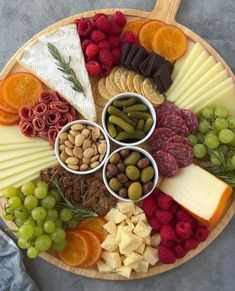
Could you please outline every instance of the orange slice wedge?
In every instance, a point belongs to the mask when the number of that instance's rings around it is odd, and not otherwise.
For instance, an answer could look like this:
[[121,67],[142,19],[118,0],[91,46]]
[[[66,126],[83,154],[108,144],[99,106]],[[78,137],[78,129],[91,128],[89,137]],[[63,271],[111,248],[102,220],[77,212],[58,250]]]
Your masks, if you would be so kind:
[[139,19],[137,20],[132,21],[128,23],[127,23],[123,30],[123,34],[124,33],[128,31],[132,31],[137,37],[140,27],[141,29],[141,26],[147,21],[143,19]]
[[19,116],[18,113],[16,114],[9,113],[2,110],[0,110],[0,124],[2,125],[6,125],[8,126],[18,124],[19,120]]
[[103,226],[106,222],[103,217],[100,217],[96,218],[92,218],[81,221],[80,225],[79,223],[78,229],[81,229],[90,231],[96,235],[99,238],[100,242],[103,242],[107,234],[106,230],[103,227]]
[[4,80],[0,80],[0,110],[2,110],[8,113],[12,113],[13,114],[17,113],[17,111],[18,110],[14,109],[7,104],[8,103],[4,101],[2,95],[2,85]]

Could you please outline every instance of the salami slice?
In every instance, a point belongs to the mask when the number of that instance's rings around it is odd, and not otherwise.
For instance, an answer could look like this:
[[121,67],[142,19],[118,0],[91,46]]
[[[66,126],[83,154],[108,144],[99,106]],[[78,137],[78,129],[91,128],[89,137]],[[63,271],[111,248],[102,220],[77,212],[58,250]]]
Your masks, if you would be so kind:
[[39,136],[45,139],[48,139],[48,132],[49,128],[47,127],[45,127],[44,130],[41,131],[37,133],[38,135]]
[[61,101],[57,101],[55,102],[51,102],[49,105],[49,107],[50,109],[60,113],[65,113],[69,111],[69,107],[68,106],[65,102]]
[[159,120],[158,121],[158,126],[160,127],[164,127],[172,129],[176,134],[186,137],[187,136],[191,133],[190,132],[183,118],[180,117],[175,114],[168,114]]
[[176,106],[173,102],[167,101],[163,103],[157,107],[156,112],[157,116],[160,115],[158,116],[162,115],[175,113],[177,115],[182,116],[182,114],[181,109]]
[[57,122],[55,126],[58,128],[60,128],[60,129],[68,123],[69,123],[69,120],[67,116],[65,115],[63,116],[61,116],[61,117]]
[[191,148],[191,143],[189,142],[187,138],[186,138],[182,136],[176,135],[172,137],[167,140],[167,141],[163,146],[164,149],[165,144],[170,143],[179,143],[189,145]]
[[50,104],[52,102],[59,101],[59,98],[57,94],[56,93],[56,92],[48,90],[49,91],[45,91],[41,93],[39,100],[39,102],[42,102],[46,104]]
[[32,121],[32,124],[34,128],[38,133],[43,131],[44,130],[46,126],[45,122],[42,117],[38,116],[35,116]]
[[159,150],[161,149],[163,144],[171,138],[175,136],[176,136],[175,132],[168,128],[156,128],[153,133],[150,138],[149,137],[148,143],[150,147],[150,149],[155,150]]
[[59,129],[57,127],[53,126],[49,128],[48,133],[48,139],[51,145],[54,145],[55,143],[56,138],[59,132]]
[[56,124],[60,118],[61,116],[61,114],[60,113],[55,111],[56,110],[51,110],[47,111],[43,117],[44,120],[46,125],[47,126],[49,127]]
[[175,157],[170,154],[160,150],[153,154],[153,156],[157,164],[159,171],[160,175],[164,177],[170,177],[175,176],[178,171],[179,167],[175,158]]
[[48,107],[46,103],[41,103],[43,102],[39,103],[34,107],[35,115],[38,116],[44,116],[48,109]]
[[182,116],[185,121],[187,125],[187,126],[192,134],[196,133],[198,126],[198,120],[196,115],[192,112],[190,110],[182,109],[181,112],[182,112]]
[[22,121],[26,121],[28,122],[32,121],[32,120],[34,116],[34,110],[31,106],[27,105],[24,106],[19,109],[19,114],[20,118]]
[[28,137],[35,137],[36,135],[36,131],[33,126],[31,122],[29,122],[21,120],[19,124],[21,132]]
[[164,147],[164,151],[174,156],[180,168],[185,167],[193,163],[193,154],[191,146],[185,144],[179,143],[167,143]]

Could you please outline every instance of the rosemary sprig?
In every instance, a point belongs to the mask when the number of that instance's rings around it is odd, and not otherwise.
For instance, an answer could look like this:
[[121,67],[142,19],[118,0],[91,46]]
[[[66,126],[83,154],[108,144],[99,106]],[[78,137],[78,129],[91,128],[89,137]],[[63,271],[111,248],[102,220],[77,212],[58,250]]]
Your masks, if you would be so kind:
[[65,76],[62,77],[64,78],[72,83],[74,83],[73,84],[72,88],[76,91],[80,92],[84,92],[84,90],[74,71],[70,66],[71,58],[71,56],[69,56],[69,58],[68,62],[63,58],[56,47],[51,43],[47,43],[47,46],[50,53],[57,61],[56,64],[58,66],[57,69],[61,71]]
[[76,217],[83,218],[88,218],[97,217],[98,215],[94,212],[86,208],[79,204],[74,201],[69,200],[65,195],[57,180],[53,180],[52,182],[55,187],[61,196],[63,200],[62,204],[67,207],[70,208],[75,215]]

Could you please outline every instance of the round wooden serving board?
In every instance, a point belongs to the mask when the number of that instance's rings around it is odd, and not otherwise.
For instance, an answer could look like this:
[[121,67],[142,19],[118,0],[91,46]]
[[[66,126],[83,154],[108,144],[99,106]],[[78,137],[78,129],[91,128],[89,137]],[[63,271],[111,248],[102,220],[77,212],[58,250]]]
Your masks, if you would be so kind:
[[[127,16],[128,20],[134,20],[138,18],[154,19],[158,19],[170,24],[172,24],[180,28],[192,41],[199,42],[205,47],[210,54],[214,56],[217,61],[221,63],[235,82],[235,78],[232,71],[220,55],[203,39],[189,29],[178,23],[177,23],[175,19],[181,0],[158,0],[153,10],[150,12],[128,9],[120,9]],[[208,247],[216,237],[221,233],[232,217],[235,212],[235,200],[233,199],[228,206],[226,212],[215,228],[211,230],[209,237],[205,242],[200,244],[195,250],[191,251],[182,259],[178,259],[175,264],[165,265],[159,264],[149,269],[148,273],[137,273],[133,272],[129,280],[144,278],[156,275],[172,269],[186,262]],[[24,69],[20,67],[17,61],[25,48],[35,42],[39,36],[52,31],[60,27],[70,23],[76,19],[82,17],[91,17],[97,13],[111,14],[118,9],[103,9],[99,10],[91,11],[75,15],[62,20],[48,27],[37,34],[27,42],[16,52],[3,69],[0,75],[0,79],[5,78],[8,74],[19,71],[24,71]],[[40,256],[50,263],[51,263],[60,268],[76,274],[97,279],[112,280],[125,280],[124,278],[116,274],[100,274],[96,268],[85,269],[87,268],[73,268],[66,265],[54,255],[49,253],[42,253]],[[98,107],[97,109],[99,117],[102,111],[102,108]],[[7,223],[8,225],[12,227],[12,223]]]

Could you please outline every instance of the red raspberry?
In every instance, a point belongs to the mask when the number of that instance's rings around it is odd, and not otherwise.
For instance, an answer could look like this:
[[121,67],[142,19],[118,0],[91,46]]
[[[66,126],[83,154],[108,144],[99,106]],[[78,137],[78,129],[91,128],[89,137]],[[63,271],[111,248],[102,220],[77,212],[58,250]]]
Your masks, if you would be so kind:
[[86,63],[86,68],[88,72],[91,76],[98,76],[100,73],[100,64],[96,61],[90,61]]
[[179,209],[179,205],[177,203],[173,202],[169,210],[172,214],[173,215],[175,215],[178,209]]
[[88,46],[88,45],[94,43],[89,39],[85,39],[82,43],[82,48],[84,52],[85,52],[85,51]]
[[162,241],[176,241],[177,239],[177,237],[175,231],[172,226],[167,224],[168,225],[163,225],[161,228],[160,232],[160,236]]
[[100,50],[106,48],[110,49],[108,48],[110,48],[110,43],[108,41],[104,40],[105,41],[101,41],[98,45],[98,46]]
[[156,199],[157,203],[157,206],[162,209],[165,210],[169,210],[173,202],[173,199],[168,195],[163,193],[159,193],[159,194]]
[[191,236],[192,230],[191,224],[187,222],[186,222],[181,221],[176,224],[176,228],[175,229],[177,234],[179,238],[184,239],[184,240],[189,238]]
[[156,203],[155,203],[154,199],[150,196],[145,199],[144,198],[143,204],[143,208],[146,215],[148,217],[154,216],[157,209]]
[[111,21],[111,28],[109,32],[108,33],[109,35],[114,36],[120,36],[122,32],[122,27],[120,26],[115,22]]
[[191,238],[189,238],[183,242],[184,249],[187,251],[189,251],[195,249],[198,245],[199,244],[197,240],[193,237]]
[[161,240],[160,245],[163,246],[167,247],[171,249],[175,246],[175,242],[173,241],[162,241]]
[[136,36],[133,32],[129,31],[128,31],[124,33],[122,37],[122,43],[135,44],[137,44],[138,41]]
[[172,250],[174,253],[176,258],[180,258],[184,257],[187,253],[187,251],[183,248],[182,244],[178,243],[180,244],[175,245],[172,249]]
[[109,36],[108,38],[108,42],[110,43],[111,48],[121,47],[120,46],[120,39],[117,35],[117,37],[113,36]]
[[108,16],[103,13],[98,13],[96,14],[92,17],[93,24],[94,22],[95,24],[95,22],[99,17],[103,16],[107,17]]
[[151,194],[151,198],[152,197],[155,199],[157,199],[158,195],[163,193],[157,188],[155,188]]
[[95,58],[98,54],[99,53],[99,49],[97,45],[95,44],[89,44],[87,47],[85,52],[87,57],[91,58]]
[[126,18],[122,12],[120,11],[116,11],[112,16],[112,18],[111,18],[113,22],[115,22],[122,27],[125,26],[125,25],[127,22]]
[[160,222],[154,217],[150,217],[148,221],[148,222],[153,229],[155,231],[159,232],[162,226]]
[[113,50],[112,48],[112,52],[111,50],[113,56],[113,60],[114,60],[113,64],[116,66],[120,64],[121,58],[122,53],[120,48],[114,48]]
[[169,211],[165,210],[162,210],[160,209],[156,211],[155,215],[157,219],[158,219],[160,223],[166,225],[164,224],[169,224],[173,216],[172,215]]
[[175,229],[177,222],[176,218],[174,216],[170,222],[170,226],[171,224],[174,229]]
[[164,246],[160,246],[158,251],[159,261],[164,264],[170,264],[174,263],[176,259],[175,255],[171,249]]
[[97,44],[102,41],[106,39],[106,37],[104,33],[104,32],[97,30],[93,30],[91,34],[91,40],[95,43]]
[[91,31],[92,33],[93,26],[92,22],[88,19],[86,18],[82,18],[78,21],[77,28],[78,32],[80,36],[86,36],[90,35]]
[[110,66],[105,65],[101,64],[101,67],[99,76],[101,77],[105,77],[109,75],[112,69],[112,67]]
[[208,237],[209,233],[208,228],[205,226],[198,226],[195,232],[195,236],[198,241],[201,242],[205,241]]
[[110,50],[108,49],[102,49],[101,51],[100,49],[99,55],[99,59],[101,63],[108,66],[112,66],[113,64],[113,60],[114,62],[113,56]]
[[177,211],[176,216],[178,221],[182,221],[187,222],[191,224],[192,223],[194,219],[188,212],[183,209],[181,209]]
[[109,31],[111,28],[110,20],[105,16],[101,15],[102,16],[98,17],[94,23],[96,28],[101,31],[105,32],[105,33],[109,32]]

